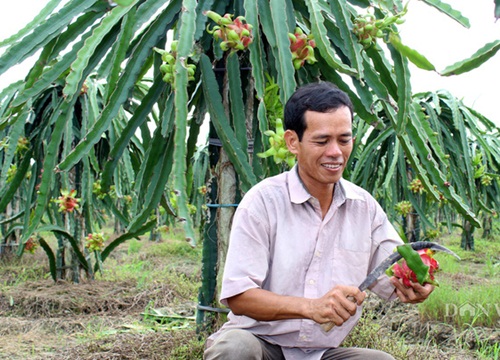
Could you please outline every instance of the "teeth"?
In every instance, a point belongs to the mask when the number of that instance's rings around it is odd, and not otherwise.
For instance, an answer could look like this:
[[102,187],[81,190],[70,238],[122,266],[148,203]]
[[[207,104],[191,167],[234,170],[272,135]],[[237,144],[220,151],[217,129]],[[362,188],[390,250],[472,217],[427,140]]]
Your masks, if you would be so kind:
[[331,169],[337,169],[341,167],[341,165],[339,164],[334,165],[332,164],[323,164],[324,167]]

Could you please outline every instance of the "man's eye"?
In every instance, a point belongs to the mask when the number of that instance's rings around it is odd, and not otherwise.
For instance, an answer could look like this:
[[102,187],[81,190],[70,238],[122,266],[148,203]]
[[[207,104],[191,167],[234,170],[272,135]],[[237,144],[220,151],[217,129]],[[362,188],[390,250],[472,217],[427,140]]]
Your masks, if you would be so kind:
[[327,141],[317,141],[316,144],[321,145],[326,145],[327,143]]

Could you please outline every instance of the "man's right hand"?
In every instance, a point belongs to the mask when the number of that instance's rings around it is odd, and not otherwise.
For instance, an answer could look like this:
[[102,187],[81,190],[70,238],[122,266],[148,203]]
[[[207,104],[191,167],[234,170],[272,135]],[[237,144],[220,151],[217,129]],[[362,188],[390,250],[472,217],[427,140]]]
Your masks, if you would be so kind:
[[366,293],[361,291],[356,287],[350,286],[338,285],[332,289],[322,297],[317,299],[310,299],[310,318],[320,324],[330,323],[333,322],[336,326],[340,326],[357,312],[357,305],[361,305],[366,296]]

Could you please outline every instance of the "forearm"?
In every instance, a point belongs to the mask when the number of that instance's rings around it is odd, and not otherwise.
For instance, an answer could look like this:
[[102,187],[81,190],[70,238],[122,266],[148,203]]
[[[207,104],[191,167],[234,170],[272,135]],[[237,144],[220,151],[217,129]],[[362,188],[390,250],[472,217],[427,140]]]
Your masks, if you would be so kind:
[[276,320],[312,318],[311,311],[311,299],[279,295],[265,290],[256,288],[248,290],[243,293],[227,299],[229,307],[234,314],[247,316],[259,321],[272,321]]
[[[243,293],[227,299],[228,304],[233,313],[237,315],[244,315],[259,321],[269,321],[291,319],[311,319],[320,324],[328,322],[333,322],[339,326],[351,316],[355,314],[357,309],[356,305],[361,305],[366,295],[356,287],[338,285],[320,298],[314,299],[280,295],[261,289],[252,289],[248,290]],[[350,298],[355,298],[354,304]]]

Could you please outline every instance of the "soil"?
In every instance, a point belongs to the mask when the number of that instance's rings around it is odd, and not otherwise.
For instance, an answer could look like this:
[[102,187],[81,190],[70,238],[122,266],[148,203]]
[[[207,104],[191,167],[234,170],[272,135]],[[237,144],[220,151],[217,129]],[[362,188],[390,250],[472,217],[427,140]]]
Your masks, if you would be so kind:
[[[0,359],[167,359],[174,343],[178,345],[179,341],[176,336],[186,337],[189,333],[167,332],[155,332],[149,327],[139,328],[144,312],[152,298],[173,300],[171,291],[167,288],[150,289],[139,293],[134,282],[113,283],[100,281],[84,284],[75,284],[63,282],[55,283],[49,280],[39,282],[28,282],[1,294],[0,299]],[[97,338],[89,344],[83,344],[79,339],[92,331],[99,334],[99,329],[114,329],[111,333],[101,332],[102,339]],[[194,315],[194,303],[172,306],[172,312]],[[193,330],[191,336],[197,336]]]
[[[7,286],[16,282],[16,273],[5,272],[0,278],[0,290],[6,288],[0,294],[0,359],[22,360],[29,359],[103,359],[180,359],[174,351],[182,344],[195,344],[190,358],[182,357],[182,359],[200,359],[203,344],[195,330],[193,318],[195,314],[196,303],[188,301],[179,301],[179,295],[169,284],[159,283],[142,291],[135,281],[112,282],[108,281],[95,281],[77,284],[62,281],[55,284],[51,279],[22,282],[15,286]],[[390,338],[397,336],[404,338],[410,349],[407,353],[408,359],[475,359],[473,350],[477,348],[479,340],[486,340],[494,344],[500,343],[500,330],[492,328],[457,329],[448,324],[421,319],[417,307],[396,302],[385,303],[370,295],[365,305],[365,316],[380,326],[380,335]],[[167,332],[162,325],[152,326],[144,321],[144,313],[151,302],[172,314],[180,314],[187,319],[176,327],[170,324]],[[464,275],[462,282],[477,281]],[[461,350],[465,346],[471,350]]]

